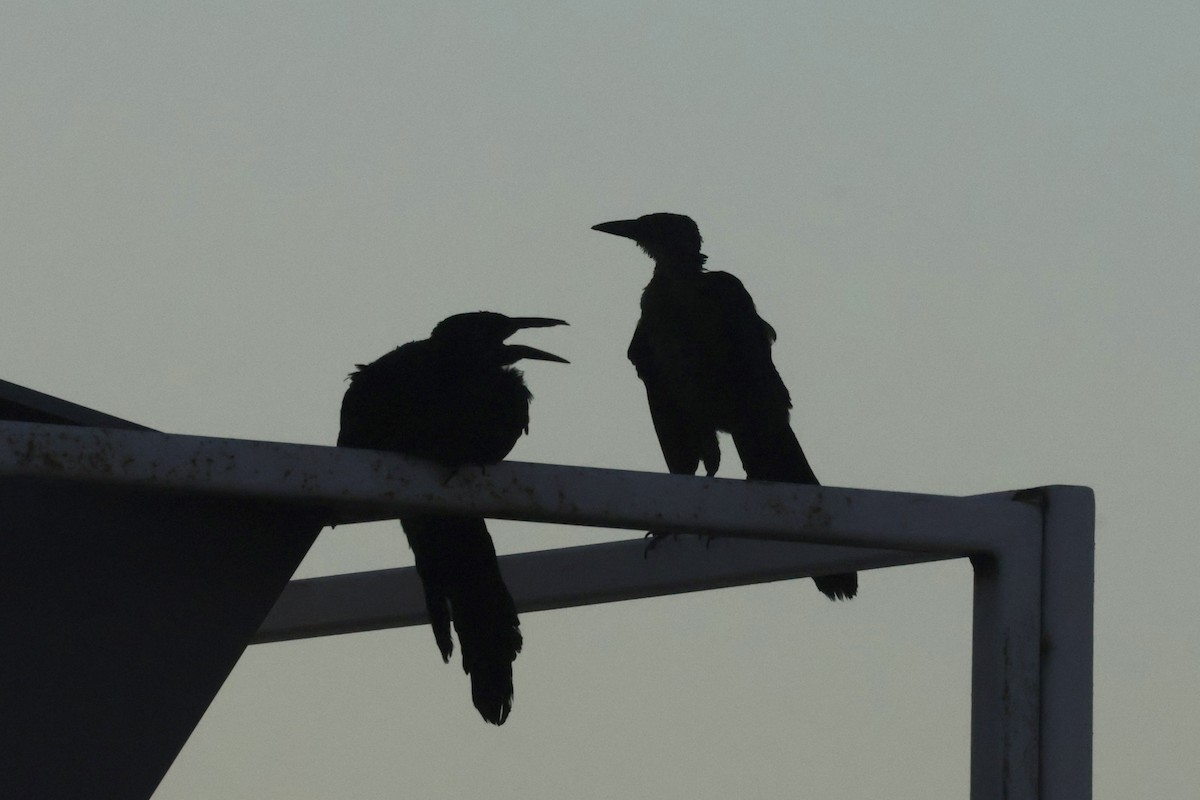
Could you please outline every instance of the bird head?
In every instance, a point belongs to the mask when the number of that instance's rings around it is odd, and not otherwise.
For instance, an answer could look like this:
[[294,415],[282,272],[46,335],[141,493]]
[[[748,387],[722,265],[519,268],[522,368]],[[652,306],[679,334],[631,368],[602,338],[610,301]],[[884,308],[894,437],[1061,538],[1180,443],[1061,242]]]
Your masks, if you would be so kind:
[[702,240],[696,223],[688,216],[670,213],[652,213],[635,219],[606,222],[593,226],[593,230],[633,239],[645,253],[659,264],[668,264],[684,266],[703,264],[706,258],[700,251]]
[[564,320],[536,317],[509,317],[500,313],[480,311],[457,314],[449,317],[436,325],[430,337],[432,342],[490,365],[510,365],[521,359],[528,359],[570,363],[564,358],[529,346],[517,344],[506,344],[505,340],[521,329],[567,325]]

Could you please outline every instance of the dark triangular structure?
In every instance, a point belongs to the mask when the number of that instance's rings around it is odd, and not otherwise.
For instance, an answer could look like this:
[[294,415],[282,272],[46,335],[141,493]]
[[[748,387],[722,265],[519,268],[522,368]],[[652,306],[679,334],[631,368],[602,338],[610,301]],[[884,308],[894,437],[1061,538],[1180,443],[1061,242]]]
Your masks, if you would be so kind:
[[[0,715],[6,732],[0,754],[0,794],[9,797],[150,797],[315,538],[322,524],[314,515],[261,502],[177,497],[160,492],[13,477],[0,479],[0,631],[4,632],[0,667]],[[141,426],[0,381],[0,419],[147,430]]]

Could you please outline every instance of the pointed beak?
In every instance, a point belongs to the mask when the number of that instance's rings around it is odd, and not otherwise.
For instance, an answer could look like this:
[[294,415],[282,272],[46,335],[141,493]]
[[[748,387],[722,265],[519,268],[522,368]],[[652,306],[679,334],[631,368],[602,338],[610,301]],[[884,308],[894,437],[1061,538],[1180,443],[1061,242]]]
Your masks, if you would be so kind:
[[635,219],[629,220],[621,220],[606,222],[591,226],[593,230],[632,239],[636,241],[641,233],[639,220]]
[[511,364],[523,359],[550,361],[560,363],[571,363],[566,359],[558,356],[526,345],[513,344],[511,345],[505,345],[504,351],[512,359],[507,362]]
[[549,327],[561,325],[569,325],[566,321],[552,318],[530,317],[516,317],[509,320],[514,327],[514,331],[529,328],[536,328]]

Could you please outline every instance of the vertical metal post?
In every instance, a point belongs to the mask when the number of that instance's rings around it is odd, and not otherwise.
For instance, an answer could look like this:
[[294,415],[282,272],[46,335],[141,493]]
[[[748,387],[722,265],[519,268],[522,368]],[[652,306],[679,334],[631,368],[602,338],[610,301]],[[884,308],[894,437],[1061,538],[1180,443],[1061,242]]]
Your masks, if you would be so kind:
[[975,572],[974,589],[971,735],[971,800],[1038,800],[1040,682],[1041,530],[1000,530],[994,539],[997,544],[995,551],[971,557]]
[[1089,800],[1092,796],[1094,536],[1095,507],[1093,491],[1085,487],[1055,486],[1044,489],[1044,515],[1042,584],[1041,757],[1040,778],[1041,800]]

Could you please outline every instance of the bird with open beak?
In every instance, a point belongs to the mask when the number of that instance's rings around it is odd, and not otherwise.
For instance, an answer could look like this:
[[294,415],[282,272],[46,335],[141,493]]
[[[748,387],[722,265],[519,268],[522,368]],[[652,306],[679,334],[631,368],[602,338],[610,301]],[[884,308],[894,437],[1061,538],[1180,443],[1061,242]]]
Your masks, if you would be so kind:
[[[433,461],[449,468],[493,464],[505,458],[522,434],[528,432],[531,394],[514,364],[522,359],[568,363],[566,359],[527,345],[505,343],[518,330],[568,324],[561,320],[541,317],[510,317],[489,311],[453,315],[436,325],[429,338],[400,346],[370,364],[358,365],[342,402],[339,446],[393,451]],[[412,548],[436,642],[445,662],[453,652],[451,623],[458,635],[464,670],[471,678],[473,704],[485,720],[502,725],[511,711],[513,695],[512,665],[523,644],[516,607],[500,573],[494,547],[483,518],[440,514],[405,514],[400,521]]]

